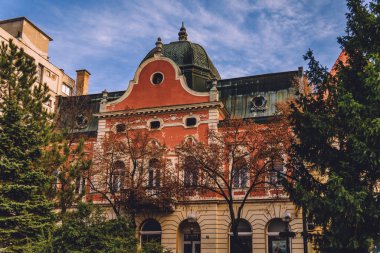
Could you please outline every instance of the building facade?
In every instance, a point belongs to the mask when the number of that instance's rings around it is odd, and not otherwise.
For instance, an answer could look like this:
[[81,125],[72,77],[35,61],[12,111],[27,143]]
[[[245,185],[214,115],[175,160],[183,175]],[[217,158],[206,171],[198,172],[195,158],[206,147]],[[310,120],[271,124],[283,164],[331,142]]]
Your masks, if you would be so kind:
[[[87,150],[91,156],[111,132],[123,136],[126,119],[133,117],[132,129],[148,131],[152,139],[161,145],[165,145],[164,159],[174,171],[181,166],[176,148],[187,139],[207,143],[209,130],[222,130],[223,121],[228,117],[236,119],[254,119],[258,121],[269,120],[276,113],[275,105],[294,96],[296,92],[293,83],[302,78],[302,69],[293,71],[227,79],[221,79],[220,75],[203,47],[188,40],[185,27],[181,26],[178,40],[164,45],[159,38],[155,47],[144,57],[126,91],[93,94],[79,97],[85,103],[81,108],[88,111],[84,119],[84,112],[78,112],[76,133],[86,137]],[[202,196],[192,196],[184,200],[175,202],[170,211],[160,212],[153,209],[137,213],[136,220],[139,238],[142,244],[148,240],[158,241],[166,248],[178,253],[222,253],[233,252],[230,245],[231,223],[226,202],[222,198]],[[266,189],[249,197],[243,210],[241,220],[238,227],[239,235],[248,246],[248,252],[267,253],[303,253],[303,240],[299,233],[293,239],[279,235],[281,231],[302,232],[302,215],[285,195],[276,195]],[[108,206],[106,202],[86,185],[88,192],[86,199]],[[65,102],[78,97],[63,98],[59,111],[65,115]],[[123,169],[128,170],[128,161],[120,157]],[[147,184],[155,184],[153,179],[147,174]],[[177,176],[187,181],[185,174],[178,172]],[[292,217],[289,223],[283,221],[284,216]],[[121,190],[123,184],[119,180],[117,190]],[[115,217],[111,208],[109,214],[110,218]],[[238,191],[244,191],[243,186]]]
[[53,39],[24,16],[17,18],[0,21],[0,42],[8,43],[12,40],[15,45],[23,49],[25,53],[34,59],[37,66],[37,70],[38,74],[37,79],[37,83],[46,83],[50,90],[50,100],[45,106],[50,110],[54,112],[57,104],[57,96],[69,96],[77,94],[88,94],[88,82],[89,72],[85,70],[78,70],[77,75],[78,83],[80,87],[76,88],[74,79],[69,76],[60,68],[51,63],[48,52],[49,44]]

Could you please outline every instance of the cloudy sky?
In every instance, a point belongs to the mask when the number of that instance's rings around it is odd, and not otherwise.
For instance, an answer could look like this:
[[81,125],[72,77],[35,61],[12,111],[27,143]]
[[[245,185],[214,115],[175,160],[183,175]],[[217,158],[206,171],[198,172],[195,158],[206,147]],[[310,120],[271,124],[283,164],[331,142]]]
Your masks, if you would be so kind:
[[313,49],[320,62],[330,68],[340,53],[337,37],[344,34],[346,6],[343,0],[207,0],[202,1],[190,0],[177,1],[173,0],[20,0],[0,0],[0,20],[22,16],[26,17],[53,38],[49,50],[49,55],[53,63],[75,78],[75,70],[84,68],[91,72],[90,93],[100,92],[105,89],[109,91],[125,90],[133,76],[140,62],[153,46],[159,35],[165,44],[177,40],[181,21],[185,22],[189,40],[200,44],[204,47],[223,78],[227,78],[293,70],[300,66],[307,67],[302,57],[308,48]]

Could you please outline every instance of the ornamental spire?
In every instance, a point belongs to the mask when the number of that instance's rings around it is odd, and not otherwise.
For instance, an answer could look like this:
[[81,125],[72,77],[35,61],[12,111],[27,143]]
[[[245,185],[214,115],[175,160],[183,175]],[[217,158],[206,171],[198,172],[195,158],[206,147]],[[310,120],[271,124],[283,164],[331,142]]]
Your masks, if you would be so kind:
[[155,55],[158,54],[156,55],[160,55],[162,54],[162,50],[163,44],[160,37],[158,37],[156,42],[155,44],[156,46],[155,51]]
[[184,27],[184,23],[182,20],[182,25],[178,34],[179,38],[178,36],[179,41],[187,41],[187,37],[188,35],[186,31],[186,28]]

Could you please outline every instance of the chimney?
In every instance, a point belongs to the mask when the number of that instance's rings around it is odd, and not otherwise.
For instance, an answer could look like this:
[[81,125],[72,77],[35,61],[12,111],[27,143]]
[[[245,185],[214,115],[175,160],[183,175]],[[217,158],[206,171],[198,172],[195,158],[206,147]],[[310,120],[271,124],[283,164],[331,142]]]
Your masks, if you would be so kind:
[[83,70],[77,70],[76,85],[76,94],[77,96],[82,95],[87,95],[88,93],[88,86],[89,78],[91,74],[85,69],[81,69]]

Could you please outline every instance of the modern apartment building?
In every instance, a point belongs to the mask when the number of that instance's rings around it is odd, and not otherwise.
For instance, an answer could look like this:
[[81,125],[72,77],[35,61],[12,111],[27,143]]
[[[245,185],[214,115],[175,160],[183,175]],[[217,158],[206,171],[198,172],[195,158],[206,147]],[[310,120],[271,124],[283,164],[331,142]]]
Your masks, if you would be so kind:
[[65,73],[63,69],[59,68],[50,61],[48,49],[49,49],[49,44],[53,39],[38,27],[25,17],[16,18],[0,21],[0,43],[4,42],[7,43],[12,40],[14,44],[23,49],[25,53],[33,58],[37,66],[38,74],[37,82],[47,84],[50,90],[51,100],[45,105],[53,111],[55,110],[57,103],[56,96],[69,96],[77,94],[87,94],[88,90],[88,84],[89,72],[85,70],[77,70],[78,86],[81,88],[76,88],[75,84],[75,80]]

